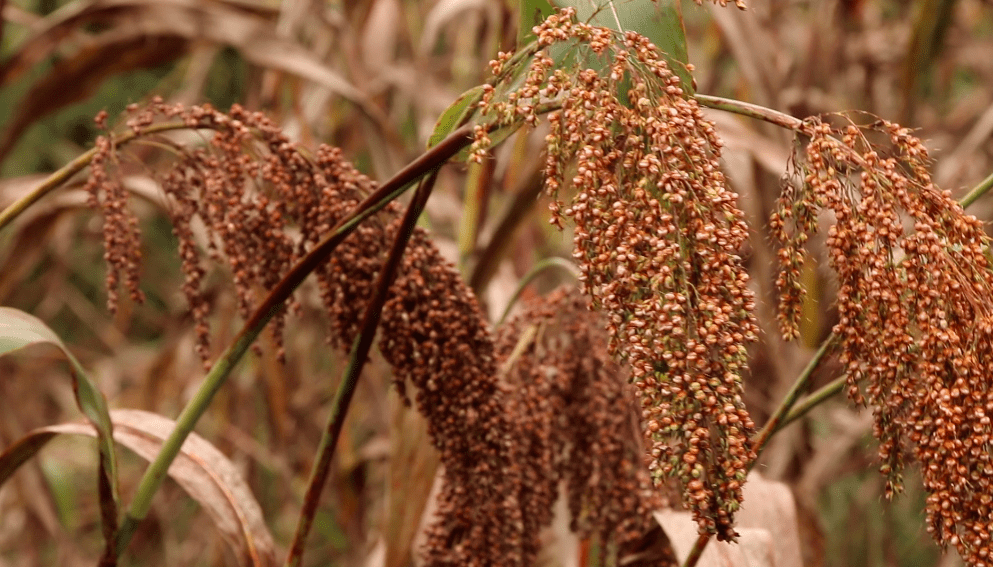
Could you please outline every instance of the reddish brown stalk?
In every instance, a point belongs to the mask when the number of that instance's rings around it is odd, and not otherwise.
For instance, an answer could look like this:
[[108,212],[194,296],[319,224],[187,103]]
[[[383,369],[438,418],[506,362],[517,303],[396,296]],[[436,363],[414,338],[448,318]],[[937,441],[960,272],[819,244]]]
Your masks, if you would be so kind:
[[318,455],[311,474],[297,528],[288,554],[287,565],[296,567],[301,564],[306,538],[309,533],[325,485],[330,471],[331,462],[360,373],[368,357],[390,288],[394,281],[404,253],[418,219],[434,186],[437,173],[435,168],[420,184],[407,210],[379,276],[374,294],[367,306],[361,330],[353,345],[348,366],[336,392],[327,426],[319,446]]

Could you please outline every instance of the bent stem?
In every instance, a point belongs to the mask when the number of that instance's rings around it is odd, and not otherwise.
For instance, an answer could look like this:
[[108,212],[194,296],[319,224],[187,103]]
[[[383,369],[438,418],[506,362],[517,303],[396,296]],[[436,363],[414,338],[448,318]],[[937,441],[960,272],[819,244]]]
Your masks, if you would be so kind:
[[575,278],[578,278],[580,274],[578,268],[571,262],[563,258],[555,257],[548,257],[537,262],[534,266],[520,281],[514,291],[496,325],[498,327],[503,324],[515,304],[526,287],[544,271],[554,268],[558,268],[567,272]]
[[[46,179],[28,193],[0,212],[0,231],[4,228],[29,207],[49,193],[56,189],[90,164],[98,150],[94,147],[80,155],[70,162],[49,175]],[[116,146],[122,146],[145,135],[190,128],[185,122],[166,122],[158,124],[154,124],[144,128],[139,132],[129,131],[119,135],[111,135],[111,143]]]
[[800,396],[807,388],[817,367],[823,359],[833,348],[839,340],[839,336],[833,333],[821,344],[818,350],[806,366],[780,404],[753,441],[753,448],[756,454],[756,459],[752,461],[754,463],[765,447],[769,439],[777,431],[782,428],[784,419],[798,400]]
[[344,218],[278,282],[248,320],[238,335],[210,370],[200,387],[176,420],[176,426],[153,462],[142,477],[134,498],[118,533],[117,546],[118,557],[126,549],[139,523],[147,516],[152,500],[184,442],[234,367],[274,315],[282,309],[290,295],[309,274],[328,258],[333,251],[362,221],[382,208],[406,190],[408,185],[434,170],[471,143],[471,128],[463,127],[456,130],[441,142],[426,152],[367,197]]
[[847,376],[841,376],[833,381],[807,396],[802,402],[796,405],[782,421],[777,429],[781,429],[804,415],[819,404],[841,392],[847,383]]
[[801,131],[804,125],[804,121],[793,116],[779,111],[758,105],[741,101],[714,96],[699,94],[692,96],[703,106],[732,113],[767,122],[790,130]]
[[982,181],[965,196],[960,201],[960,203],[963,208],[967,208],[993,187],[993,173],[992,173]]
[[324,486],[330,473],[331,463],[349,406],[377,330],[389,290],[396,276],[404,251],[433,188],[437,173],[437,169],[422,180],[406,212],[378,279],[375,291],[366,310],[361,329],[352,346],[347,367],[335,395],[327,424],[318,448],[318,457],[313,467],[298,523],[286,562],[288,567],[297,567],[301,564],[305,542],[311,528]]

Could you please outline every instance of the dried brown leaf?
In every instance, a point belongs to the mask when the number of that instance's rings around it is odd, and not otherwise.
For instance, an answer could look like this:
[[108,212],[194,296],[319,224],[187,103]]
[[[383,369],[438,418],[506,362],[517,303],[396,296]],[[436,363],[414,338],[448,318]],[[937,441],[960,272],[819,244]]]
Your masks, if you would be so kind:
[[[277,565],[275,545],[262,516],[261,510],[250,490],[231,461],[211,444],[194,433],[186,441],[168,473],[182,488],[208,512],[220,532],[237,556],[239,565],[257,567]],[[110,412],[114,428],[114,439],[146,460],[151,460],[157,455],[164,439],[168,436],[175,425],[173,421],[153,413],[137,410],[118,410]],[[0,470],[11,472],[34,455],[54,437],[64,434],[95,437],[96,431],[87,423],[73,422],[39,428],[31,432],[0,454]]]
[[23,132],[37,120],[61,108],[89,97],[103,84],[109,76],[134,70],[155,67],[171,61],[184,54],[187,47],[187,40],[176,36],[149,37],[143,33],[122,38],[116,35],[110,41],[104,40],[88,45],[71,57],[57,63],[52,70],[35,83],[23,98],[0,139],[0,161],[4,158],[20,139]]
[[[711,542],[704,551],[697,565],[701,567],[803,567],[796,507],[790,489],[783,483],[764,479],[759,473],[751,472],[745,485],[743,506],[737,517],[739,536],[737,543]],[[688,512],[667,510],[654,513],[655,517],[668,536],[680,561],[684,561],[696,539],[696,527]]]
[[17,50],[0,67],[0,85],[15,80],[25,72],[51,55],[69,38],[87,26],[114,27],[119,24],[124,28],[135,27],[138,22],[134,18],[146,10],[157,10],[179,7],[226,10],[232,15],[246,15],[266,19],[274,19],[275,11],[261,3],[242,0],[214,0],[208,3],[197,0],[93,0],[86,2],[73,2],[34,23],[28,37],[19,45]]
[[18,114],[8,127],[0,144],[0,158],[9,151],[23,130],[41,116],[71,103],[84,99],[111,74],[163,64],[185,53],[188,42],[210,42],[234,47],[247,61],[259,66],[276,69],[318,84],[351,101],[371,115],[378,116],[378,111],[367,103],[362,92],[300,44],[277,35],[274,15],[241,2],[203,2],[189,0],[102,0],[68,7],[39,22],[32,34],[0,68],[0,85],[10,81],[55,53],[68,47],[66,40],[82,33],[83,26],[99,25],[108,29],[81,42],[83,46],[39,80],[20,104]]
[[418,411],[401,403],[397,396],[391,395],[391,430],[392,449],[388,476],[387,497],[384,532],[385,546],[384,567],[403,567],[409,564],[412,556],[413,543],[420,527],[439,465],[439,454],[431,444],[427,422]]

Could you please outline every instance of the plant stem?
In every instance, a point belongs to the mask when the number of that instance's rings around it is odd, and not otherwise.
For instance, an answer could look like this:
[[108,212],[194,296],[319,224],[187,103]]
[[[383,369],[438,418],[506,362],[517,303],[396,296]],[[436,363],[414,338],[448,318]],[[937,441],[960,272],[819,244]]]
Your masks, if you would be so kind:
[[[88,166],[97,152],[97,148],[92,148],[49,175],[44,181],[25,195],[0,212],[0,231],[4,228],[26,209],[46,195],[59,187],[74,175]],[[187,124],[180,122],[166,122],[145,127],[138,133],[131,131],[111,137],[113,146],[121,146],[144,135],[189,128]]]
[[298,523],[286,562],[288,567],[297,567],[301,564],[305,543],[320,501],[320,497],[330,472],[331,463],[350,403],[373,342],[390,288],[395,278],[408,242],[433,188],[437,174],[437,169],[422,180],[403,218],[395,239],[379,275],[375,290],[366,310],[361,330],[354,342],[350,353],[349,362],[335,395],[327,424],[318,448],[318,457],[313,467]]
[[753,441],[753,449],[756,454],[756,460],[751,461],[754,463],[765,447],[770,437],[782,427],[781,423],[802,394],[807,388],[812,378],[814,372],[822,360],[835,345],[838,341],[838,336],[832,333],[822,344],[784,397],[780,404]]
[[695,94],[694,98],[703,106],[736,114],[760,120],[791,130],[799,131],[803,129],[804,121],[776,110],[746,102],[700,94]]
[[826,400],[843,391],[844,387],[847,383],[847,376],[841,376],[807,396],[802,402],[794,406],[787,416],[785,416],[777,429],[781,429],[804,415],[813,408]]
[[710,540],[710,534],[700,534],[694,544],[694,545],[683,564],[683,567],[693,567],[697,564]]
[[964,197],[960,201],[960,203],[963,208],[967,208],[993,187],[993,172],[988,177],[983,180]]
[[532,174],[525,182],[522,188],[516,192],[487,244],[480,254],[477,262],[473,269],[469,278],[469,286],[475,293],[480,294],[495,273],[502,257],[512,242],[512,237],[517,229],[529,216],[530,211],[543,189],[541,170],[539,169]]
[[238,335],[210,370],[197,392],[177,418],[176,427],[165,442],[155,460],[146,471],[140,482],[134,498],[118,533],[117,552],[119,556],[128,545],[138,525],[147,515],[153,497],[186,438],[193,429],[230,372],[274,315],[285,307],[285,302],[300,283],[316,268],[328,258],[333,251],[357,225],[401,194],[409,184],[442,165],[445,161],[471,143],[471,128],[463,127],[456,130],[440,143],[427,151],[362,201],[344,218],[278,282],[248,320]]

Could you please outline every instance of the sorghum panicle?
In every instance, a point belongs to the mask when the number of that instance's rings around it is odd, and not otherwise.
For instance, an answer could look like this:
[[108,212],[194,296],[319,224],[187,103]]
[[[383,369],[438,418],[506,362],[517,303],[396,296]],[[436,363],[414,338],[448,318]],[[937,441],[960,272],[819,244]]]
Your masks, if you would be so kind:
[[524,313],[499,329],[497,340],[497,353],[507,366],[505,378],[511,389],[511,411],[522,429],[521,460],[524,464],[525,516],[529,531],[548,523],[561,481],[566,485],[573,530],[584,537],[596,537],[601,553],[642,536],[652,521],[651,512],[662,505],[642,460],[637,403],[627,372],[608,355],[606,327],[602,314],[589,310],[589,301],[575,290],[562,290],[530,303]]
[[[754,457],[748,438],[754,427],[740,395],[747,344],[757,337],[753,297],[739,253],[748,233],[735,193],[729,189],[719,163],[721,142],[695,100],[686,97],[678,78],[646,37],[576,22],[574,10],[565,9],[534,28],[540,50],[532,59],[522,86],[507,94],[487,89],[480,106],[500,124],[514,122],[535,123],[540,105],[560,105],[560,109],[549,114],[545,184],[552,201],[553,223],[560,227],[564,216],[575,222],[575,257],[579,263],[585,288],[595,307],[607,313],[611,348],[630,364],[642,404],[651,471],[658,482],[673,476],[683,481],[684,499],[702,530],[730,540],[748,466]],[[590,68],[554,69],[551,46],[563,43],[606,63],[601,70]],[[558,200],[560,192],[568,188],[576,194],[568,206]],[[485,128],[477,128],[477,149],[486,147]],[[491,64],[498,74],[510,58],[506,56]]]
[[[522,513],[521,466],[516,451],[517,427],[506,409],[505,390],[498,386],[493,342],[473,296],[453,267],[444,261],[423,230],[416,229],[382,314],[379,344],[399,387],[415,385],[418,410],[427,417],[432,438],[444,465],[444,482],[439,501],[439,520],[430,530],[426,552],[428,565],[525,565],[525,549],[538,533],[525,533]],[[198,324],[199,350],[206,360],[209,306],[201,287],[205,272],[199,245],[193,238],[193,221],[198,218],[208,230],[210,257],[228,264],[233,274],[241,312],[246,316],[288,269],[376,186],[342,157],[340,150],[323,146],[309,159],[266,116],[234,107],[228,115],[205,106],[185,108],[156,101],[144,109],[133,109],[128,125],[138,133],[160,118],[180,119],[190,127],[207,130],[208,146],[180,152],[178,160],[162,178],[179,244],[187,298]],[[362,223],[315,273],[329,317],[332,344],[346,349],[356,336],[382,264],[399,226],[401,207],[393,202],[378,215]],[[107,282],[116,286],[118,272],[137,274],[137,222],[128,220],[121,185],[102,165],[117,157],[104,137],[90,179],[93,191],[106,196],[102,199],[111,275]],[[281,337],[284,315],[274,317],[274,336]],[[137,289],[137,275],[125,281]]]
[[[127,205],[128,193],[116,175],[116,157],[110,140],[101,136],[96,142],[97,151],[90,162],[90,175],[83,189],[87,192],[89,206],[102,210],[103,216],[104,258],[109,266],[105,283],[108,296],[107,305],[110,312],[115,314],[119,301],[119,288],[123,275],[123,283],[133,301],[142,302],[145,298],[139,287],[141,250],[140,245],[140,230],[137,217]],[[97,116],[98,124],[106,120],[106,112]]]
[[[798,178],[791,193],[785,194],[773,223],[784,246],[782,256],[787,260],[783,296],[794,294],[792,269],[802,260],[802,239],[817,227],[813,217],[821,207],[833,212],[834,222],[826,235],[830,261],[839,278],[838,321],[834,332],[839,335],[852,399],[874,407],[874,433],[880,442],[881,471],[888,476],[888,494],[900,490],[901,474],[907,453],[920,463],[927,499],[928,528],[940,545],[953,544],[971,566],[991,565],[993,509],[993,464],[989,450],[992,439],[993,390],[988,379],[993,373],[993,309],[989,302],[993,284],[987,239],[981,221],[964,213],[960,205],[930,181],[928,151],[907,129],[881,120],[867,127],[858,127],[845,116],[842,128],[814,119],[806,124],[810,140],[801,159],[796,160]],[[870,143],[871,137],[885,137],[887,144]],[[796,326],[794,312],[783,322]]]

